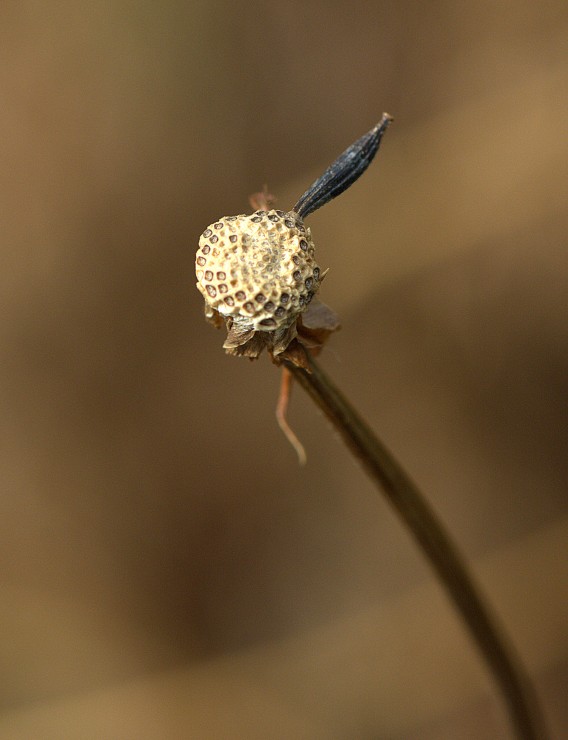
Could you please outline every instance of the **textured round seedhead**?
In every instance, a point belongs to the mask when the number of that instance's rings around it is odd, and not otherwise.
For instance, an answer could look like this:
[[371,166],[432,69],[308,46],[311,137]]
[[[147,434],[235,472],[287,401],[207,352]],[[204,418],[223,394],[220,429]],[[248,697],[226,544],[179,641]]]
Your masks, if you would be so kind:
[[274,332],[291,326],[300,313],[304,311],[319,288],[322,277],[321,271],[314,258],[315,251],[310,230],[296,214],[275,210],[265,211],[259,210],[252,214],[224,217],[209,226],[201,235],[196,260],[197,287],[204,297],[209,316],[216,312],[244,331]]

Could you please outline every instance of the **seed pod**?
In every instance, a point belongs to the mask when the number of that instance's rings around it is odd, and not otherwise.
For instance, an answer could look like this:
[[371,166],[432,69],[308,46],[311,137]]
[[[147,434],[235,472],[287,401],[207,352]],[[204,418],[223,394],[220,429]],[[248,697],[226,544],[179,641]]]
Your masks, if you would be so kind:
[[379,123],[367,133],[347,148],[317,180],[312,184],[295,205],[293,211],[305,218],[350,187],[366,170],[378,151],[383,135],[393,119],[389,114],[385,113]]
[[296,320],[307,307],[318,290],[323,276],[314,256],[315,250],[310,231],[296,214],[276,210],[264,211],[260,210],[250,215],[223,217],[208,227],[201,236],[196,257],[197,287],[204,297],[208,317],[214,320],[223,317],[229,332],[224,347],[229,353],[257,357],[265,346],[275,355],[281,354],[296,335]]

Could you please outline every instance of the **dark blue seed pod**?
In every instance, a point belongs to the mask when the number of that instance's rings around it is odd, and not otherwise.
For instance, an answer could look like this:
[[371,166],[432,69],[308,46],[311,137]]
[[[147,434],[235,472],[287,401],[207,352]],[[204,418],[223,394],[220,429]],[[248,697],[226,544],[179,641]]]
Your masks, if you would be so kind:
[[377,125],[354,143],[338,157],[322,176],[317,179],[297,202],[293,209],[302,219],[342,193],[360,177],[370,164],[378,150],[383,135],[392,120],[391,116],[385,113]]

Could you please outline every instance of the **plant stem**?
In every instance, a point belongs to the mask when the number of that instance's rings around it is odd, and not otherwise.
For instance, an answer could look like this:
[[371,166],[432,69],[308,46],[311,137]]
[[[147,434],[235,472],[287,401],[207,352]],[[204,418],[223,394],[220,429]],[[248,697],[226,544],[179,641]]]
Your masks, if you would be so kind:
[[414,483],[345,398],[324,373],[311,356],[309,356],[310,372],[287,361],[283,363],[312,399],[326,415],[370,476],[385,494],[409,529],[440,578],[488,665],[504,697],[517,738],[525,740],[544,740],[548,737],[536,696],[527,676],[506,636],[496,622],[468,570],[461,555],[429,505]]

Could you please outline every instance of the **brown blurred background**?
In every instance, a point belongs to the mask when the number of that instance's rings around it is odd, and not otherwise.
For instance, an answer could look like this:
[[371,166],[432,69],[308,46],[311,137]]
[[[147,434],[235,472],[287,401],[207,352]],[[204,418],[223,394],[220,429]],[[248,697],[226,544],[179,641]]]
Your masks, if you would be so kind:
[[267,183],[285,210],[336,155],[388,111],[396,118],[372,167],[350,191],[310,218],[320,264],[331,269],[321,297],[341,314],[343,326],[322,357],[323,364],[412,474],[457,539],[535,681],[555,737],[568,733],[567,534],[568,329],[567,176],[568,7],[562,2],[264,2],[116,2],[5,0],[0,7],[1,297],[0,738],[340,738],[505,738],[510,730],[496,689],[413,541],[299,389],[294,394],[291,419],[309,454],[303,470],[273,420],[279,373],[264,357],[257,364],[224,356],[221,335],[205,323],[192,269],[198,235],[216,217],[248,211],[247,196]]

